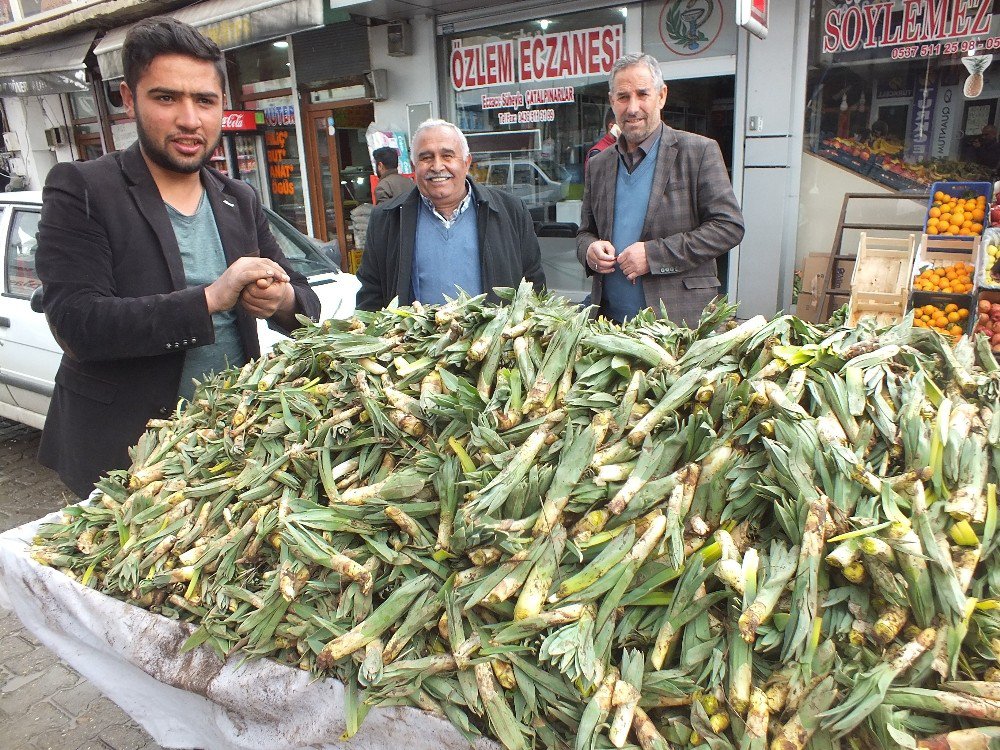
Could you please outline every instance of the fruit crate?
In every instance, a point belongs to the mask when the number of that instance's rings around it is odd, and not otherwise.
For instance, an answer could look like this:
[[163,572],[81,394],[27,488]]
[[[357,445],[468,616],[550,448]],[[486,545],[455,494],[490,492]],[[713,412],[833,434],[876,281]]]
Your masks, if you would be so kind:
[[[980,309],[981,303],[985,301],[991,305],[1000,305],[1000,290],[988,289],[982,289],[976,296],[976,305],[977,313],[969,315],[972,320],[970,327],[970,334],[975,335],[977,326],[980,321],[980,316],[984,314],[991,318],[984,324],[988,326],[989,330],[982,333],[992,340],[993,335],[1000,336],[1000,312],[998,312],[998,319],[993,321],[991,312],[983,313]],[[995,355],[1000,359],[1000,340],[996,345],[990,345]],[[992,334],[993,329],[998,333]]]
[[912,274],[912,291],[939,294],[950,293],[941,289],[920,289],[916,279],[927,269],[945,268],[960,261],[971,267],[970,281],[972,288],[964,289],[956,294],[971,294],[975,287],[975,272],[981,251],[981,237],[961,238],[953,236],[934,236],[924,234],[915,256]]
[[[962,334],[970,333],[972,324],[975,320],[973,313],[975,300],[975,296],[971,294],[941,294],[913,291],[910,295],[909,309],[914,310],[915,326],[922,315],[918,308],[927,314],[928,306],[933,306],[946,315],[948,306],[955,305],[959,316],[958,320],[948,320],[948,326],[958,326]],[[967,312],[963,315],[959,312],[963,309]],[[935,327],[929,325],[925,327]]]
[[900,322],[907,310],[909,294],[906,290],[894,294],[890,293],[851,293],[848,310],[847,325],[852,328],[857,326],[862,318],[873,317],[878,326],[886,326]]
[[[1000,228],[988,228],[984,232],[980,247],[980,252],[976,268],[975,284],[978,289],[1000,289]],[[995,267],[996,271],[991,275],[990,271]],[[996,248],[992,253],[990,247]]]
[[911,273],[915,251],[916,239],[914,233],[905,238],[870,237],[862,231],[851,281],[851,291],[848,310],[848,326],[855,327],[863,316],[873,316],[881,326],[899,321],[905,313],[911,281]]
[[[983,216],[976,222],[985,227],[988,223],[988,215],[992,192],[992,184],[988,182],[934,182],[930,189],[930,195],[925,216],[925,233],[928,233],[931,212],[941,194],[950,198],[962,198],[983,196],[984,200],[982,204]],[[964,242],[970,241],[977,235],[947,235],[941,231],[938,236],[947,237]]]

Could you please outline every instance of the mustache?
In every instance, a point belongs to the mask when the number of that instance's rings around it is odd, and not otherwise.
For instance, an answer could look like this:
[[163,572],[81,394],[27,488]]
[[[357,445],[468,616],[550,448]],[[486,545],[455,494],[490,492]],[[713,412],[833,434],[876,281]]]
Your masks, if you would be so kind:
[[446,170],[442,170],[440,171],[431,171],[426,174],[426,179],[430,179],[438,177],[453,177],[452,173]]

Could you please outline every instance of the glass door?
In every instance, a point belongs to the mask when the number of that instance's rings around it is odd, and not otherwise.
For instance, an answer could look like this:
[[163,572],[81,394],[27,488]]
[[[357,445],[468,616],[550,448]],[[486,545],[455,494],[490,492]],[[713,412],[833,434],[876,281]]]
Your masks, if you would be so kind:
[[[315,235],[323,241],[337,240],[344,270],[355,272],[363,245],[360,239],[367,227],[367,212],[355,210],[362,204],[372,202],[369,178],[372,173],[371,161],[365,137],[366,128],[374,121],[373,105],[367,100],[355,100],[335,104],[313,105],[306,110],[310,199]],[[355,247],[355,236],[360,240]]]
[[323,241],[337,240],[344,269],[348,270],[348,249],[342,192],[340,188],[340,166],[336,144],[336,128],[331,110],[311,112],[308,117],[310,140],[310,200],[314,224],[314,234]]

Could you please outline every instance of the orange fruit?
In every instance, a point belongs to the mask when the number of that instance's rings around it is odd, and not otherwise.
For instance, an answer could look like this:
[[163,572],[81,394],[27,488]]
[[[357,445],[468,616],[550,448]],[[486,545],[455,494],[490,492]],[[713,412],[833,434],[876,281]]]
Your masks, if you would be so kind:
[[947,199],[947,194],[940,190],[934,193],[934,201],[943,201]]
[[950,303],[945,306],[944,311],[946,313],[954,312],[958,310],[958,305],[954,303]]
[[932,218],[936,218],[940,216],[941,212],[940,208],[936,207],[932,207],[929,212],[929,216]]

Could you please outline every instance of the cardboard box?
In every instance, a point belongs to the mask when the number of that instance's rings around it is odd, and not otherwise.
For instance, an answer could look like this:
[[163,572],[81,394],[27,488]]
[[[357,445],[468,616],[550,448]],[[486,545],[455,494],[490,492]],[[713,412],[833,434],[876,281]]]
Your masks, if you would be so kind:
[[823,305],[822,292],[825,287],[825,281],[829,260],[829,255],[825,253],[811,253],[806,256],[802,272],[802,286],[795,309],[796,316],[808,322],[820,322],[820,316]]

